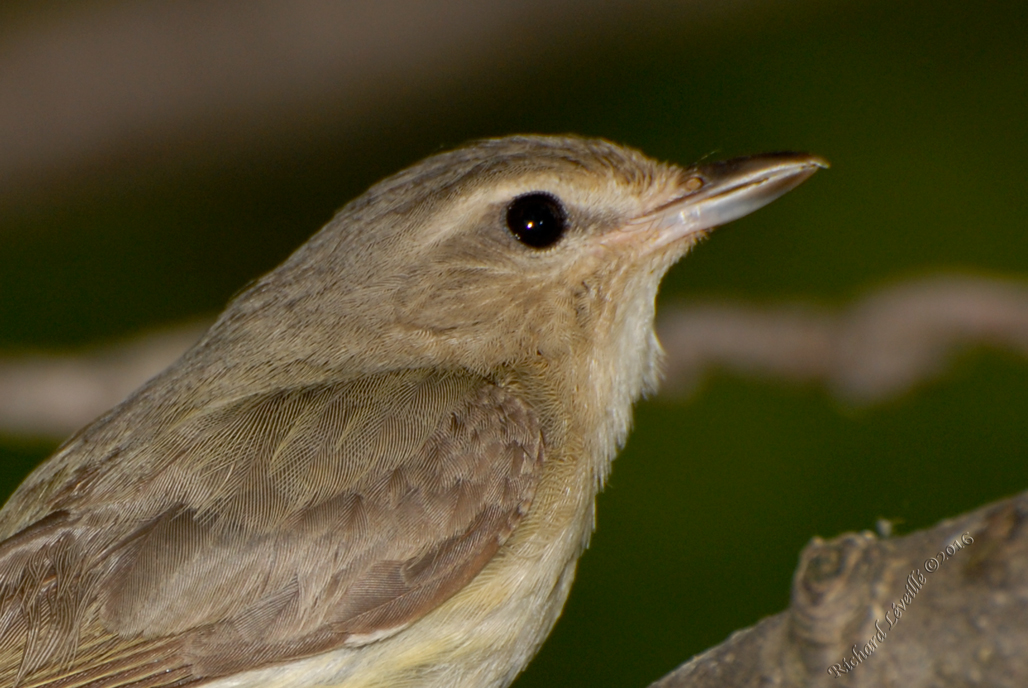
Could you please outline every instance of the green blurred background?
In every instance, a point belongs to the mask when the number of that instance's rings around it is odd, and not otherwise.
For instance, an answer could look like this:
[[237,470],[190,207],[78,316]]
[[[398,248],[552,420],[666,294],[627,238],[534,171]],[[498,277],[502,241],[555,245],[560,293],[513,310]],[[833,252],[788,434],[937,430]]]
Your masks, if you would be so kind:
[[[867,1],[859,2],[751,2],[695,25],[685,21],[609,34],[487,79],[382,114],[357,137],[295,134],[295,145],[123,179],[0,213],[0,350],[66,349],[109,341],[163,323],[215,312],[245,282],[276,265],[345,202],[382,176],[439,149],[474,137],[519,132],[573,132],[610,138],[676,162],[785,149],[815,151],[833,165],[782,200],[716,234],[668,275],[661,301],[713,296],[767,303],[793,298],[840,306],[882,284],[942,271],[1021,278],[1028,273],[1025,166],[1028,155],[1028,2]],[[821,388],[775,384],[716,374],[690,399],[656,398],[638,407],[634,432],[599,503],[599,526],[564,615],[542,652],[516,686],[643,686],[732,633],[786,607],[798,552],[811,537],[871,528],[879,517],[894,519],[902,533],[1028,488],[1028,364],[1012,355],[978,350],[961,357],[945,377],[895,401],[865,409],[843,406]],[[57,444],[52,439],[0,437],[5,495]]]

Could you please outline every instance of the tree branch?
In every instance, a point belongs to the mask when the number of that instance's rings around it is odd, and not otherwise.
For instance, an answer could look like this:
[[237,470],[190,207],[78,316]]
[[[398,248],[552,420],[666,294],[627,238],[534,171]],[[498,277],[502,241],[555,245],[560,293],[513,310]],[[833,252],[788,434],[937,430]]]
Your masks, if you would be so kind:
[[720,645],[702,653],[655,683],[650,688],[734,688],[775,686],[785,688],[901,686],[909,688],[1028,685],[1028,492],[903,537],[880,539],[870,532],[843,535],[827,542],[815,537],[803,551],[795,574],[790,609],[736,633]]

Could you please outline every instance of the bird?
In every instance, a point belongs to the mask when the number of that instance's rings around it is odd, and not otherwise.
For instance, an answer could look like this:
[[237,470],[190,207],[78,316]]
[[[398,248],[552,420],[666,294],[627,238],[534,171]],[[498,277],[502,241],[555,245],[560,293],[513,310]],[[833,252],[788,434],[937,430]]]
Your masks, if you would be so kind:
[[175,363],[70,439],[26,478],[0,511],[0,685],[22,688],[166,688],[197,685],[243,688],[287,686],[478,688],[508,686],[535,655],[559,616],[594,526],[595,500],[630,429],[634,402],[657,389],[663,352],[654,332],[655,300],[663,274],[713,228],[749,213],[794,188],[827,163],[808,153],[779,153],[680,167],[605,140],[568,136],[523,135],[481,140],[432,156],[370,187],[282,263],[234,297],[208,331]]

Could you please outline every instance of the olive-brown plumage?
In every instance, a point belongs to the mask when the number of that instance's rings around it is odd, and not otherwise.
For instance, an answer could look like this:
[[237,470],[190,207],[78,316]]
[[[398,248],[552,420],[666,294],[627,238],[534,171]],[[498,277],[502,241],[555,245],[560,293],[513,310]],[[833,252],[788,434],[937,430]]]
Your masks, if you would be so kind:
[[808,156],[785,154],[684,170],[603,141],[559,137],[516,137],[484,141],[428,159],[370,188],[284,263],[237,297],[201,341],[170,368],[70,440],[26,480],[0,515],[0,685],[97,688],[179,686],[203,682],[239,686],[506,686],[530,659],[558,616],[592,527],[593,500],[630,425],[632,403],[657,382],[660,350],[653,332],[654,300],[660,278],[703,232],[771,200],[809,176],[822,162]]

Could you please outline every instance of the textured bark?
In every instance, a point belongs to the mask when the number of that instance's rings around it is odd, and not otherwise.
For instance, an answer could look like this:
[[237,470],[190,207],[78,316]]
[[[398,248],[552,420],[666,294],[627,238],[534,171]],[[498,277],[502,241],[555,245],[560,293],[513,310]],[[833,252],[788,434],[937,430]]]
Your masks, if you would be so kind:
[[829,541],[814,538],[802,552],[794,580],[790,609],[731,635],[725,642],[704,652],[653,684],[651,688],[793,687],[844,686],[848,688],[890,686],[912,687],[1028,686],[1028,494],[1019,495],[905,536],[880,538],[869,532],[846,534]]

